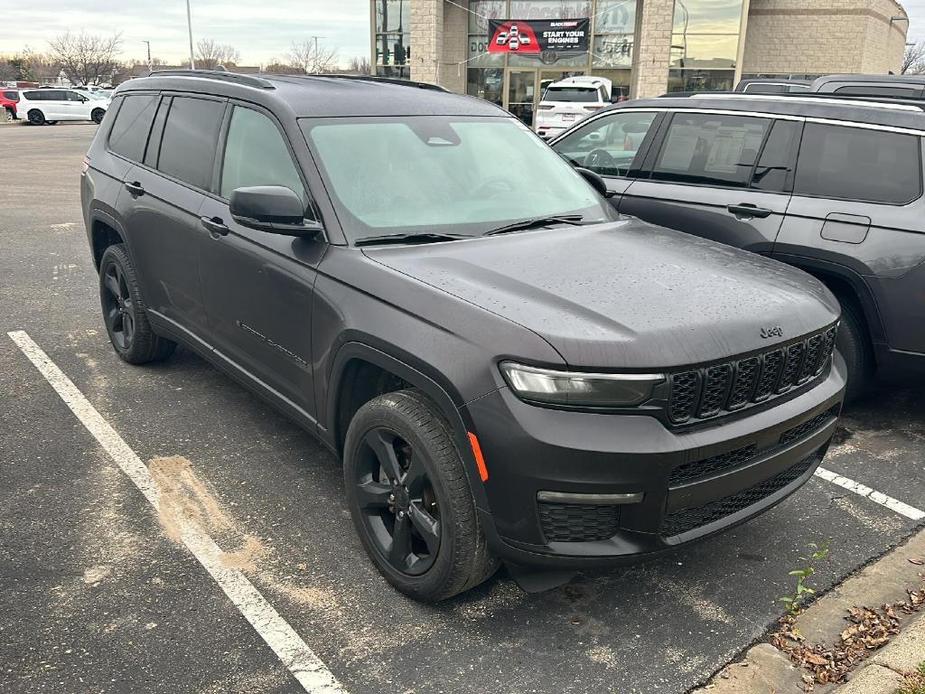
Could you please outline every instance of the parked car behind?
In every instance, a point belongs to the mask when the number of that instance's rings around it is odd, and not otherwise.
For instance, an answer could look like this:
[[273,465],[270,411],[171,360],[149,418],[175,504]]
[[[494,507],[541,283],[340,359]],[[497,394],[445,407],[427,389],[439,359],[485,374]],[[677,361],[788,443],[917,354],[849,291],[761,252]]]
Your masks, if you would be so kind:
[[17,117],[27,121],[33,125],[55,124],[59,121],[92,121],[98,124],[102,121],[110,103],[110,99],[96,97],[76,89],[39,88],[20,91],[20,99],[17,103]]
[[90,249],[97,269],[104,324],[117,355],[132,365],[165,359],[179,342],[226,370],[312,432],[343,461],[347,505],[371,561],[394,587],[422,601],[446,598],[484,581],[503,559],[521,582],[532,569],[614,563],[668,549],[737,524],[777,504],[810,478],[829,445],[843,396],[844,364],[833,352],[839,308],[831,292],[810,276],[773,260],[617,215],[603,197],[600,177],[573,169],[507,112],[489,103],[408,81],[330,76],[253,77],[223,73],[161,72],[122,84],[86,158],[81,193]]
[[2,108],[2,115],[5,120],[10,121],[17,119],[16,110],[16,105],[20,98],[18,89],[1,88],[0,91],[0,108]]
[[534,127],[538,135],[544,139],[549,139],[559,134],[575,123],[605,107],[611,103],[612,83],[609,79],[590,76],[577,76],[567,78],[550,84],[543,90],[536,114]]
[[740,92],[752,94],[802,93],[810,91],[811,87],[811,81],[804,79],[757,78],[747,78],[739,81],[735,88],[735,92]]
[[910,99],[920,100],[925,98],[925,75],[874,75],[852,74],[834,74],[820,77],[813,81],[810,87],[810,91],[816,93],[836,94],[847,97],[853,96]]
[[[925,356],[925,214],[922,154],[925,112],[916,105],[793,96],[726,95],[629,101],[589,119],[553,141],[552,146],[575,165],[588,167],[605,177],[613,205],[622,212],[658,224],[777,258],[815,275],[836,294],[844,307],[838,345],[848,364],[850,395],[860,394],[878,365],[899,360],[921,361]],[[610,133],[638,127],[648,122],[641,147],[622,152]]]

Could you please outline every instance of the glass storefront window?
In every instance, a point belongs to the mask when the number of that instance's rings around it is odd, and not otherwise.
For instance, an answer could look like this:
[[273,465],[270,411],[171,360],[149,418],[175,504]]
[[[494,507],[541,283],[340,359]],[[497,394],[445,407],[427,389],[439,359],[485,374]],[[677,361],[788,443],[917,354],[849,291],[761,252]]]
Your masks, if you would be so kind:
[[[411,55],[410,40],[411,16],[411,0],[375,0],[374,5],[375,9],[376,25],[375,57],[377,66],[396,65],[405,65],[409,63]],[[386,74],[381,71],[376,71],[380,74]]]
[[734,84],[735,70],[717,70],[669,69],[668,92],[732,91]]
[[721,69],[735,69],[739,39],[739,35],[692,35],[674,34],[672,38],[670,68]]
[[674,21],[673,31],[677,33],[702,34],[739,34],[740,26],[743,7],[743,0],[675,0]]
[[503,94],[504,72],[503,68],[491,68],[487,69],[471,68],[467,70],[467,94],[487,100],[499,105],[503,104]]

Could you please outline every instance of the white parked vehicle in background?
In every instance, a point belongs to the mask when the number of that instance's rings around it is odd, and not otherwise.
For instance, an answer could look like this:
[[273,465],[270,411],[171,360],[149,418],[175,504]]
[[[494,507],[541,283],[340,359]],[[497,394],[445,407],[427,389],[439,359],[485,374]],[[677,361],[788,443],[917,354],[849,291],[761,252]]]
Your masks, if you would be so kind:
[[579,121],[611,103],[612,99],[612,81],[606,78],[591,76],[574,76],[550,84],[543,93],[536,114],[534,125],[535,130],[542,139],[549,139],[559,134]]
[[20,91],[20,99],[17,103],[17,117],[34,125],[54,124],[60,121],[93,121],[97,124],[101,122],[111,102],[110,98],[76,89],[40,88],[38,89],[24,89]]

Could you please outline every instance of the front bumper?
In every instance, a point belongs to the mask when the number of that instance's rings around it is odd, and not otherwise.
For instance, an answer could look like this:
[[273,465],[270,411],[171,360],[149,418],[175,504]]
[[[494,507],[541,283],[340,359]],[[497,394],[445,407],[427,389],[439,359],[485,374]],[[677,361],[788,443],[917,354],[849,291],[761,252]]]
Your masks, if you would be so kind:
[[843,362],[838,355],[827,376],[814,388],[759,412],[753,412],[688,429],[670,430],[651,416],[599,414],[550,409],[525,404],[505,387],[468,404],[464,413],[478,435],[490,476],[484,485],[486,507],[478,508],[489,541],[497,555],[514,564],[540,566],[578,566],[615,563],[662,551],[716,533],[763,512],[791,494],[810,478],[824,456],[835,429],[845,386]]

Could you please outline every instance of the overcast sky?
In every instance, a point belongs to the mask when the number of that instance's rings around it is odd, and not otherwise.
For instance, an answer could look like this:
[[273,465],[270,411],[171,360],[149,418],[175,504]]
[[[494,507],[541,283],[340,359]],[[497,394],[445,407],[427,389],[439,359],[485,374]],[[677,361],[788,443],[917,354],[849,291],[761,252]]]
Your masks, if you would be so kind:
[[[369,0],[190,0],[194,39],[207,38],[232,45],[240,51],[242,65],[254,65],[284,58],[292,42],[306,40],[315,35],[322,36],[318,44],[337,49],[341,64],[345,64],[354,56],[369,56]],[[170,63],[179,63],[189,56],[185,0],[36,0],[29,2],[18,0],[0,0],[0,53],[19,51],[27,44],[36,51],[47,51],[49,39],[69,29],[97,34],[121,33],[123,58],[145,60],[146,50],[143,40],[151,40],[152,56],[159,57]]]
[[[369,56],[369,1],[363,0],[191,0],[194,39],[207,38],[232,45],[240,51],[242,65],[265,64],[275,59],[284,59],[291,43],[320,35],[319,44],[337,49],[341,64],[345,64],[354,56]],[[48,39],[69,29],[99,34],[122,33],[124,59],[144,59],[146,49],[143,40],[151,40],[152,55],[171,63],[181,63],[188,54],[184,0],[9,0],[0,0],[0,53],[16,52],[28,45],[36,51],[46,51]],[[904,0],[904,4],[911,19],[909,40],[925,40],[925,0]]]

